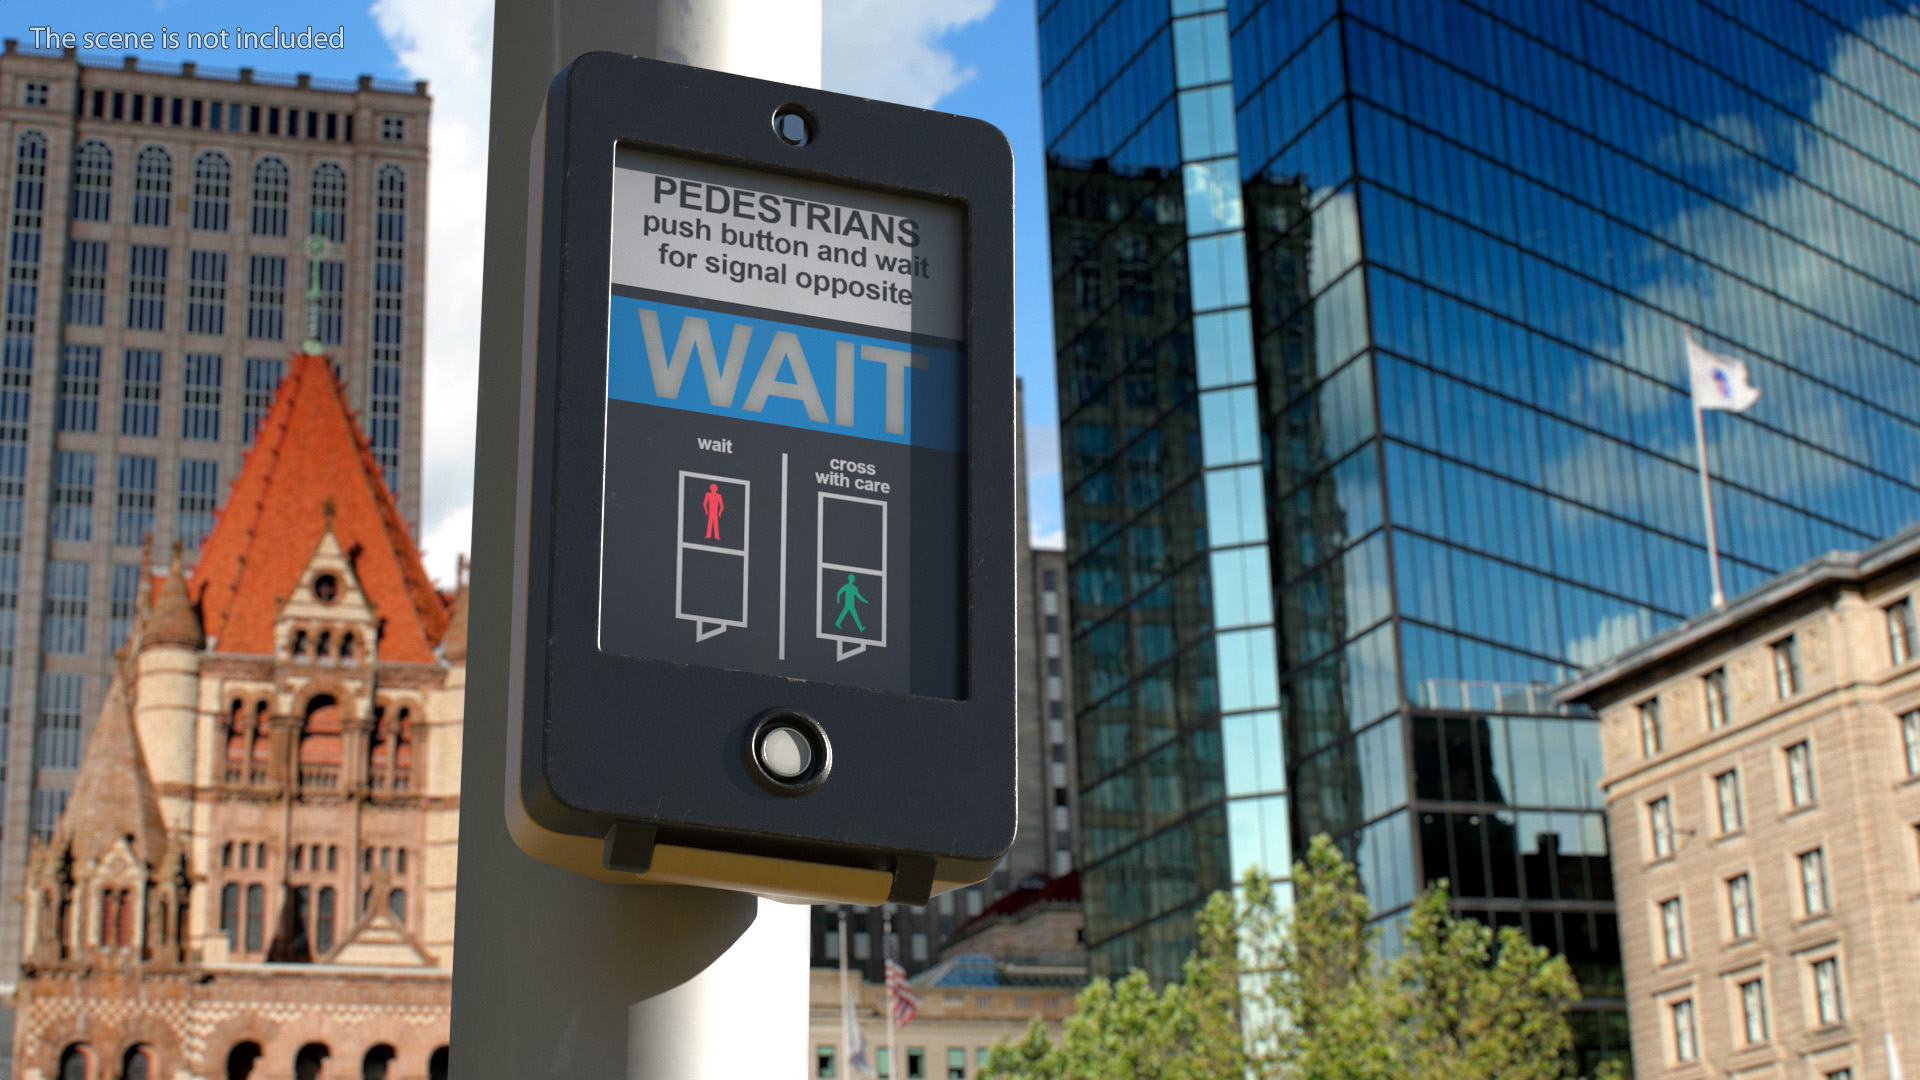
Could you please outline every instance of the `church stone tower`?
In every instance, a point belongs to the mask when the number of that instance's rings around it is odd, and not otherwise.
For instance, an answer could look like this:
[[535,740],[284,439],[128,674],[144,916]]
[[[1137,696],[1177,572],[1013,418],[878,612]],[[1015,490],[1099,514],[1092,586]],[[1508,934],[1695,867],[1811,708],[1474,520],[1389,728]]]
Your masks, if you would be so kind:
[[139,627],[135,667],[139,692],[134,724],[145,752],[151,780],[169,793],[160,800],[168,828],[179,831],[187,829],[191,789],[195,780],[196,718],[199,694],[200,653],[205,643],[199,616],[187,594],[179,547],[176,543],[169,569]]
[[176,551],[165,574],[155,577],[84,757],[73,797],[50,842],[34,846],[28,880],[13,1075],[24,1080],[139,1078],[234,1080],[359,1074],[393,1080],[439,1080],[446,1075],[466,627],[465,574],[450,597],[435,590],[332,366],[323,356],[297,355],[189,578]]

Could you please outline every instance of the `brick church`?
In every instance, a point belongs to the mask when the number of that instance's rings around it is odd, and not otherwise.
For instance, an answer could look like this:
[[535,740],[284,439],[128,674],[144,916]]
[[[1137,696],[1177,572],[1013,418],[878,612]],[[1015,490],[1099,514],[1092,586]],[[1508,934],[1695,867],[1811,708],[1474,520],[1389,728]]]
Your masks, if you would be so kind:
[[319,1080],[437,1080],[446,1076],[466,629],[465,582],[451,598],[436,592],[332,368],[322,356],[296,356],[190,577],[176,552],[165,575],[155,575],[92,733],[69,805],[49,841],[34,843],[28,873],[13,1075],[21,1080]]

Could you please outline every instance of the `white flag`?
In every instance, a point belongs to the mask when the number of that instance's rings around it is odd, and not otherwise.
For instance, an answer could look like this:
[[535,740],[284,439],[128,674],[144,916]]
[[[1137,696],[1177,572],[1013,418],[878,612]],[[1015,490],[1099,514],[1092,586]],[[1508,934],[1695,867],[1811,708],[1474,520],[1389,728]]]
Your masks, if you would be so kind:
[[873,1065],[869,1058],[869,1048],[865,1037],[859,1026],[851,1001],[843,1003],[843,1020],[849,1042],[847,1067],[850,1075],[872,1077],[876,1074]]
[[1695,407],[1703,410],[1744,411],[1758,400],[1760,393],[1751,383],[1745,362],[1708,350],[1688,336],[1687,351],[1691,376],[1691,393]]
[[1885,1035],[1888,1063],[1888,1072],[1889,1080],[1904,1080],[1904,1073],[1893,1033],[1889,1030]]

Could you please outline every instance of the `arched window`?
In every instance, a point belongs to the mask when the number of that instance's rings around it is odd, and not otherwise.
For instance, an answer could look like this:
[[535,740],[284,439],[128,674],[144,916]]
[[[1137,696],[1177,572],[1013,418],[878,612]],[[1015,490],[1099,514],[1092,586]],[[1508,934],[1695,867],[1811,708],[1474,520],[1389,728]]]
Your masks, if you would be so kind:
[[299,781],[302,788],[330,789],[337,786],[343,750],[341,709],[333,697],[321,693],[309,701],[298,744]]
[[104,141],[90,138],[80,143],[75,152],[73,217],[77,220],[106,221],[110,219],[110,206],[112,166],[112,150]]
[[249,952],[257,952],[263,947],[265,922],[265,888],[259,884],[248,885],[246,892],[246,904],[244,934],[244,949]]
[[376,708],[376,717],[369,748],[369,783],[376,790],[402,792],[410,789],[411,743],[411,708],[403,706],[396,708]]
[[310,196],[311,212],[310,232],[336,243],[343,243],[345,239],[348,192],[346,171],[334,162],[323,162],[312,171]]
[[192,215],[192,228],[197,230],[223,232],[228,231],[232,176],[231,164],[227,156],[213,149],[201,153],[195,160]]
[[393,1047],[382,1044],[370,1048],[363,1059],[362,1080],[387,1080],[391,1063],[396,1055]]
[[330,1053],[325,1044],[311,1043],[302,1047],[297,1054],[294,1063],[294,1080],[317,1080],[322,1068]]
[[133,943],[134,934],[133,899],[130,889],[109,889],[101,891],[100,920],[99,925],[100,943],[103,948],[117,949],[130,947]]
[[412,747],[412,714],[410,708],[401,707],[395,727],[392,768],[394,778],[392,787],[396,792],[410,790]]
[[124,1057],[121,1072],[122,1080],[151,1080],[153,1073],[153,1066],[151,1048],[143,1044],[129,1048]]
[[166,226],[170,223],[172,160],[167,151],[158,146],[146,146],[137,154],[135,166],[133,221],[135,225]]
[[366,432],[389,489],[398,493],[401,484],[403,403],[405,380],[403,357],[406,273],[406,173],[399,165],[389,163],[380,167],[376,180],[375,246],[372,324],[372,351]]
[[287,220],[290,184],[290,171],[286,163],[278,157],[268,156],[259,160],[253,170],[251,230],[254,235],[282,237],[287,235]]
[[239,943],[238,935],[240,924],[240,885],[236,883],[229,883],[223,886],[221,893],[220,921],[219,928],[227,937],[229,950],[236,949]]
[[[404,169],[395,163],[381,165],[376,178],[376,242],[382,245],[399,245],[405,242],[406,176]],[[382,258],[401,258],[403,253],[381,251],[375,256]]]
[[[48,154],[46,137],[38,130],[24,131],[17,140],[10,257],[7,268],[4,331],[4,348],[0,350],[0,365],[10,370],[6,384],[24,383],[33,366],[33,338],[36,327],[41,235],[43,224]],[[0,390],[0,415],[12,419],[26,416],[29,392],[17,388]]]
[[93,1080],[92,1056],[90,1048],[83,1044],[75,1044],[66,1048],[60,1057],[58,1076],[59,1080]]
[[291,655],[296,658],[305,656],[307,649],[308,634],[303,628],[295,631],[291,647]]
[[232,702],[227,723],[224,773],[226,782],[230,784],[244,784],[249,782],[249,764],[252,757],[255,726],[247,704],[237,699]]
[[318,635],[315,649],[316,657],[324,660],[330,657],[332,636],[330,631],[323,630]]
[[369,786],[376,790],[383,790],[388,786],[390,778],[391,744],[388,718],[389,710],[385,705],[376,705],[374,709],[374,722],[369,736],[367,773]]
[[316,959],[330,952],[334,944],[336,909],[336,893],[334,887],[326,886],[319,890],[314,920],[314,935]]
[[345,632],[342,636],[340,645],[339,654],[340,659],[344,661],[350,661],[354,659],[355,643],[355,636],[350,632]]
[[448,1080],[450,1064],[450,1054],[449,1047],[443,1046],[436,1049],[430,1057],[429,1066],[429,1080]]
[[311,886],[294,886],[288,893],[290,909],[283,918],[283,928],[289,941],[287,954],[280,959],[298,961],[310,961],[314,955],[310,935],[311,901]]
[[262,1054],[261,1048],[258,1043],[248,1041],[236,1045],[228,1054],[225,1073],[226,1080],[254,1080],[255,1066]]
[[256,785],[266,783],[271,755],[271,742],[269,736],[269,706],[265,700],[255,703],[251,750],[249,782]]

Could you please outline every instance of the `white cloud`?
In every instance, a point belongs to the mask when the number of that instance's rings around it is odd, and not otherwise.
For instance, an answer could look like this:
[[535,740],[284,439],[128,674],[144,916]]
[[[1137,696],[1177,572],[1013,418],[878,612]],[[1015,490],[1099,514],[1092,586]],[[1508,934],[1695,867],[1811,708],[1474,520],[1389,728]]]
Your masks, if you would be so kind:
[[454,586],[458,555],[468,553],[472,528],[472,502],[468,500],[442,514],[436,523],[426,529],[421,544],[423,558],[441,586],[449,588]]
[[453,583],[457,556],[469,550],[491,59],[492,4],[449,5],[437,0],[374,0],[370,13],[410,77],[427,80],[434,100],[428,243],[429,252],[424,402],[425,437],[422,488],[422,544],[430,573],[444,585]]
[[1051,549],[1064,549],[1064,537],[1062,517],[1059,430],[1058,423],[1033,421],[1030,415],[1020,446],[1026,457],[1028,488],[1029,533],[1034,546]]
[[824,0],[823,74],[828,90],[929,108],[973,77],[974,69],[962,66],[954,54],[936,44],[945,34],[987,17],[997,0]]

